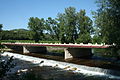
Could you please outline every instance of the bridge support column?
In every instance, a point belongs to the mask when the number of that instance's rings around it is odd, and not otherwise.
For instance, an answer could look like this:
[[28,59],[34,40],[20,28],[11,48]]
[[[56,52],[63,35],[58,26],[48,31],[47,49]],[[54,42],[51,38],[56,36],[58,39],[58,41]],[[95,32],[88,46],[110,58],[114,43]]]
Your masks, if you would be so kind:
[[65,59],[74,58],[90,58],[92,55],[92,49],[90,48],[66,48],[64,49],[65,53]]
[[47,51],[46,47],[34,46],[23,46],[23,53],[46,53]]

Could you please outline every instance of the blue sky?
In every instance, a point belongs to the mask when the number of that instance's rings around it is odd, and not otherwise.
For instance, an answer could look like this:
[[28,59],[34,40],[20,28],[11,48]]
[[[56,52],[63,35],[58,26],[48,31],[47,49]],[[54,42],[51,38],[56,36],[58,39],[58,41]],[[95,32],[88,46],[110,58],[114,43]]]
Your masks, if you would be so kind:
[[45,19],[49,17],[55,18],[56,17],[58,13],[63,13],[65,8],[68,8],[70,6],[75,7],[77,12],[78,11],[81,9],[85,9],[87,14],[91,19],[92,17],[91,11],[95,11],[97,8],[95,2],[97,0],[0,0],[0,24],[3,24],[3,30],[7,30],[23,28],[27,29],[28,24],[28,20],[30,17],[34,17],[45,18]]

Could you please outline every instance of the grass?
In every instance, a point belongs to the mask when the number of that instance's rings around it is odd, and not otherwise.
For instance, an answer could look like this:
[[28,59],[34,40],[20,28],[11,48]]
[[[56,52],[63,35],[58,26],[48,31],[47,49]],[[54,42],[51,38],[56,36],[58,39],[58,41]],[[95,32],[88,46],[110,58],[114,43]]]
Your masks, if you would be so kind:
[[[35,43],[34,40],[1,40],[0,42],[9,42],[13,43],[17,42],[26,43]],[[60,43],[60,41],[39,41],[39,43]]]
[[64,50],[51,50],[51,52],[60,53],[64,53]]

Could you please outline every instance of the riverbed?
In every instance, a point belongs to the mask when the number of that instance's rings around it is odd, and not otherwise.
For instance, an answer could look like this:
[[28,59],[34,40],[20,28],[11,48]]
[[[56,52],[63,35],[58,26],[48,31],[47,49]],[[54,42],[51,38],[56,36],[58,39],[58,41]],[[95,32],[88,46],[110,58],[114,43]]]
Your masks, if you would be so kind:
[[[16,53],[9,52],[5,52],[1,55],[5,57],[8,56],[6,57],[14,56],[14,62],[16,65],[15,67],[11,69],[11,73],[10,71],[9,74],[14,73],[20,72],[21,70],[21,72],[28,71],[35,73],[37,74],[35,75],[37,75],[41,74],[42,78],[46,79],[47,78],[49,79],[53,78],[53,80],[97,80],[95,79],[104,80],[119,80],[120,78],[120,76],[119,75],[115,76],[116,75],[107,74],[105,73],[106,69],[103,69],[94,67],[88,68],[90,67],[71,63],[70,63],[59,61],[47,59],[34,57],[20,54]],[[101,72],[99,71],[104,70]]]

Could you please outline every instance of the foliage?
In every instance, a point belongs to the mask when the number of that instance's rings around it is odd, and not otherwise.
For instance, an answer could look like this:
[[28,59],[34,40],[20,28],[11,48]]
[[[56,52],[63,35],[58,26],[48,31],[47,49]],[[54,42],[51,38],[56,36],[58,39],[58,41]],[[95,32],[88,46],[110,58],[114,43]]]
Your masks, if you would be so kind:
[[94,35],[92,39],[92,42],[95,43],[101,44],[102,40],[100,37],[101,36]]
[[5,60],[1,57],[2,51],[1,51],[4,46],[2,45],[1,44],[2,41],[0,41],[0,80],[5,76],[6,76],[6,74],[9,70],[15,66],[16,65],[12,64],[13,58],[13,56],[9,58],[8,58]]
[[52,78],[48,79],[43,79],[41,75],[39,74],[40,75],[35,75],[37,74],[30,72],[28,72],[22,76],[19,80],[54,80]]
[[93,32],[92,20],[87,16],[86,17],[86,13],[85,10],[79,10],[81,11],[77,13],[77,19],[78,17],[77,22],[77,30],[79,31],[76,31],[80,33],[78,33],[79,35],[77,41],[77,43],[90,43],[91,41],[91,36],[90,36]]
[[5,60],[1,59],[1,55],[0,57],[0,78],[4,77],[5,75],[6,77],[6,73],[13,67],[14,67],[14,64],[12,64],[13,59],[13,55],[11,58],[10,56],[10,59]]
[[71,7],[65,9],[65,13],[61,14],[63,13],[59,14],[58,15],[58,19],[60,27],[60,33],[61,31],[60,36],[62,42],[63,40],[62,44],[63,42],[66,43],[74,43],[75,42],[75,38],[76,28],[75,29],[76,25],[75,27],[76,23],[76,12],[75,8]]
[[1,39],[4,40],[28,40],[32,39],[32,32],[24,29],[14,29],[16,30],[11,30],[7,31],[7,29],[5,32],[5,30],[1,32]]
[[0,31],[2,31],[2,29],[3,25],[1,23],[0,25]]
[[50,34],[51,37],[49,37],[53,40],[59,40],[59,32],[60,34],[59,26],[56,20],[51,18],[52,17],[48,17],[48,18],[45,23],[46,24],[45,27],[46,29],[44,30],[46,30],[48,34]]
[[[82,42],[86,43],[91,42],[91,37],[90,35],[93,31],[92,24],[92,20],[87,16],[86,15],[85,10],[80,10],[80,12],[76,12],[76,9],[74,7],[70,7],[65,9],[65,13],[59,13],[58,16],[57,20],[58,20],[60,28],[60,39],[62,43],[73,43],[77,42],[78,43]],[[83,38],[82,40],[82,36],[86,36],[86,39],[85,42]]]
[[98,0],[99,8],[96,14],[96,25],[100,28],[100,32],[102,36],[104,42],[109,43],[107,44],[111,44],[116,43],[114,44],[119,45],[120,43],[120,28],[119,30],[120,23],[119,25],[120,21],[119,19],[120,15],[120,8],[119,4],[120,6],[120,1],[118,0]]
[[44,19],[42,18],[40,19],[36,17],[34,18],[35,17],[30,17],[28,24],[28,28],[32,31],[33,31],[33,40],[34,38],[35,42],[40,42],[38,41],[42,38],[43,34],[44,24]]
[[1,44],[1,40],[2,36],[1,35],[2,31],[2,27],[3,27],[1,23],[0,26],[0,53],[3,46]]
[[[114,48],[112,48],[112,52],[113,50],[114,54],[117,54],[117,51],[120,47],[120,28],[119,30],[120,26],[120,19],[119,21],[120,17],[120,1],[118,0],[97,0],[97,1],[99,8],[95,14],[95,17],[96,21],[95,19],[96,27],[97,27],[99,28],[102,40],[102,42],[105,42],[106,43],[114,46]],[[114,43],[115,45],[112,44]]]
[[91,37],[89,33],[84,34],[86,33],[82,34],[80,34],[78,40],[77,38],[77,43],[85,43],[83,44],[87,43],[90,43],[91,41]]
[[0,31],[2,31],[2,29],[3,25],[1,23],[0,25]]
[[2,50],[4,47],[4,45],[1,45],[1,41],[0,43],[0,52],[2,52]]
[[[102,42],[102,39],[99,27],[96,26],[96,24],[93,28],[93,32],[94,30],[93,34],[92,43],[97,43],[100,44],[105,42]],[[94,11],[93,14],[94,16]]]
[[[2,40],[0,41],[5,43],[8,42],[14,43],[16,42],[27,43],[34,43],[34,41],[32,40]],[[39,41],[39,43],[60,43],[60,41]]]
[[3,25],[1,23],[0,25],[0,41],[2,37],[1,35],[2,31],[2,29]]

